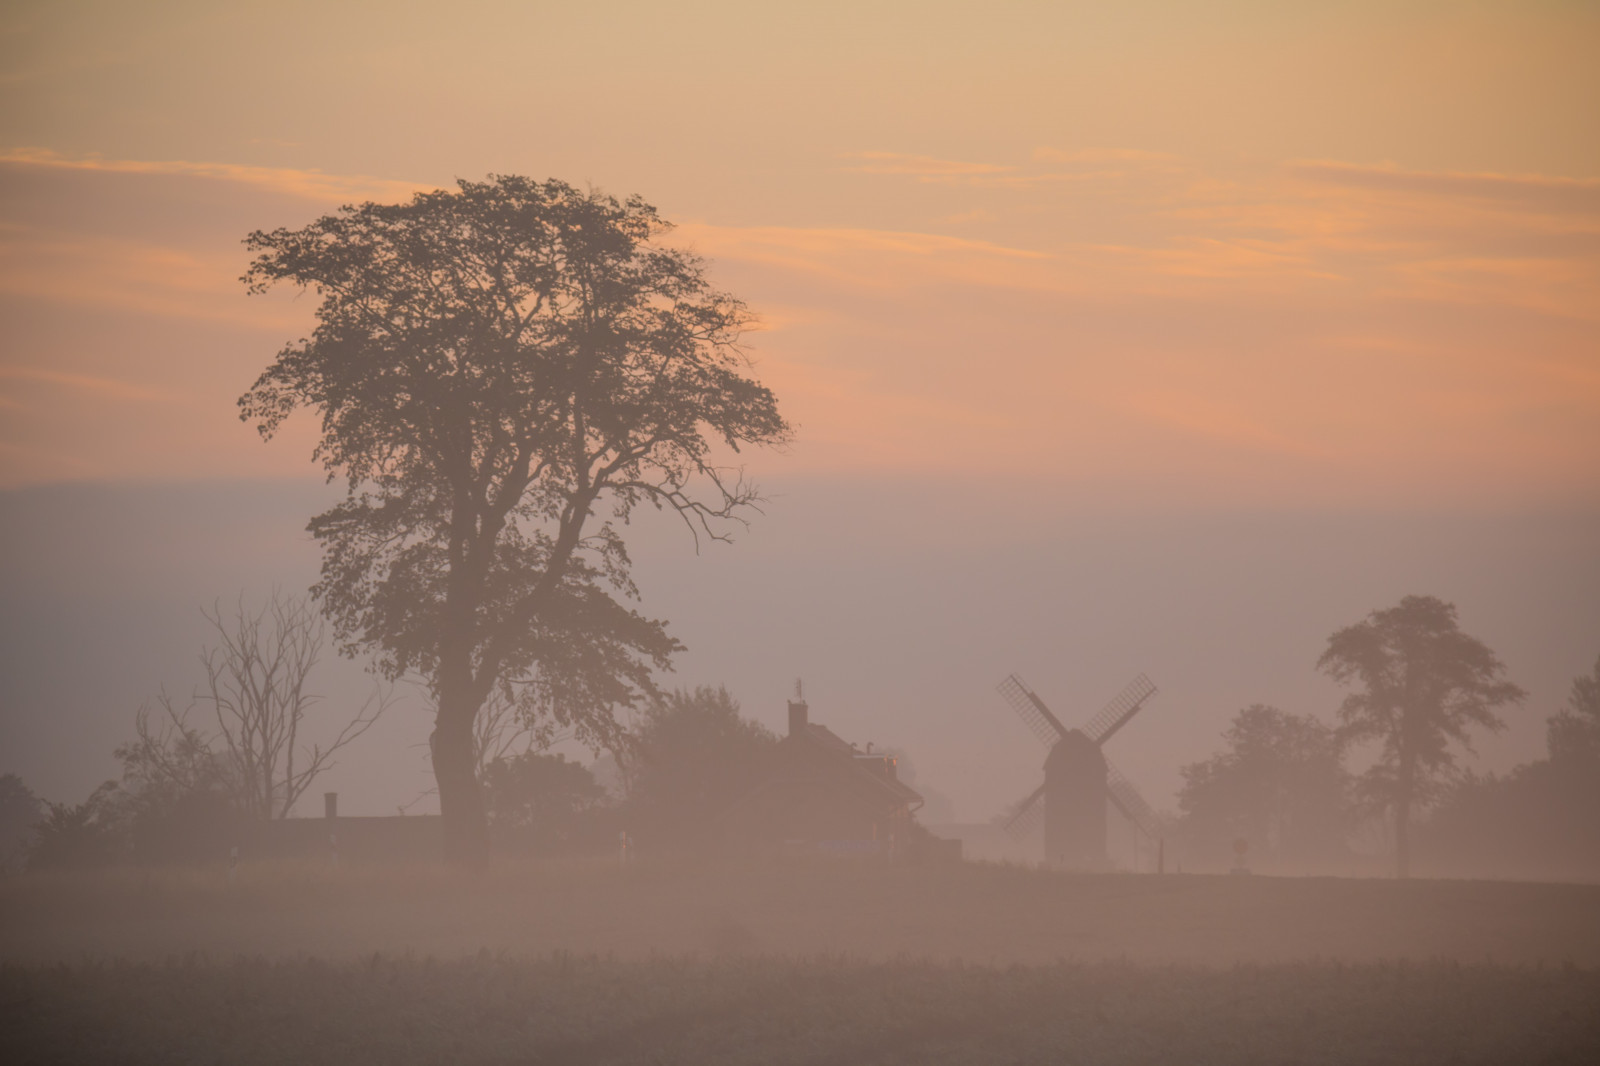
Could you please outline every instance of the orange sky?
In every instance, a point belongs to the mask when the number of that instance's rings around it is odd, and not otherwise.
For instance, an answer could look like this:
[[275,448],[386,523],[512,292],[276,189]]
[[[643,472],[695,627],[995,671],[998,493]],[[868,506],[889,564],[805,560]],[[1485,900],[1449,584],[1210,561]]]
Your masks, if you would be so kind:
[[0,286],[6,342],[0,361],[0,483],[307,473],[306,437],[266,448],[234,420],[232,402],[281,342],[306,328],[310,300],[243,298],[241,236],[251,228],[301,224],[335,204],[509,170],[644,194],[681,225],[674,238],[714,259],[714,276],[764,315],[753,353],[802,431],[790,455],[760,461],[778,472],[954,472],[1048,478],[1090,493],[1155,492],[1234,503],[1550,502],[1600,499],[1600,25],[1600,10],[1581,4],[1221,4],[1145,4],[1094,12],[1062,5],[803,5],[784,13],[708,4],[668,14],[651,6],[425,5],[23,5],[3,15],[5,109],[0,116]]

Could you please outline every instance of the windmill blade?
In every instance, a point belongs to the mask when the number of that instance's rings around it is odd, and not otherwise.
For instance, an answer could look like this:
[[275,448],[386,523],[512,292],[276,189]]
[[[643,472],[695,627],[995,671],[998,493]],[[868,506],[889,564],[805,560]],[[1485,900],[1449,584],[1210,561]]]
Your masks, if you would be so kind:
[[1032,834],[1039,825],[1044,813],[1043,798],[1045,787],[1042,783],[1037,789],[1021,802],[1016,811],[1002,825],[1002,829],[1015,839],[1022,839]]
[[1108,797],[1117,810],[1151,840],[1160,839],[1163,835],[1162,820],[1155,810],[1149,805],[1123,774],[1107,761],[1107,780]]
[[1053,713],[1014,672],[997,686],[998,691],[1047,748],[1052,746],[1068,732]]
[[1082,731],[1092,740],[1102,745],[1137,713],[1145,701],[1158,690],[1142,672],[1093,718],[1082,727]]

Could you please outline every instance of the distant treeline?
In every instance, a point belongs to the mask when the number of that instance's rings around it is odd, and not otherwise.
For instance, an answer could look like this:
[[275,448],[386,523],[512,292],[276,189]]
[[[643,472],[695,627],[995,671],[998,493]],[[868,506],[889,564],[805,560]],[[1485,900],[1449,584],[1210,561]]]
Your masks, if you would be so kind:
[[[1374,857],[1394,851],[1392,813],[1383,802],[1385,778],[1354,774],[1347,768],[1356,753],[1348,733],[1311,715],[1296,715],[1271,706],[1254,705],[1239,711],[1224,734],[1225,747],[1212,757],[1183,767],[1175,836],[1185,868],[1223,870],[1242,862],[1235,845],[1243,841],[1245,865],[1257,871],[1348,873],[1375,866]],[[1458,771],[1447,775],[1424,805],[1414,830],[1416,871],[1422,875],[1600,880],[1600,658],[1592,673],[1575,679],[1567,703],[1546,720],[1546,756],[1501,775]]]
[[[778,737],[764,727],[741,716],[739,704],[723,687],[666,692],[645,708],[620,757],[609,753],[596,763],[606,779],[603,783],[590,767],[544,749],[550,738],[525,734],[523,749],[487,756],[481,770],[493,840],[501,853],[551,855],[617,848],[622,833],[640,850],[717,847],[718,815],[757,784]],[[145,728],[143,740],[116,749],[124,773],[77,803],[41,803],[15,774],[0,777],[0,843],[7,867],[82,868],[120,863],[221,860],[237,846],[269,836],[260,823],[278,821],[250,806],[232,781],[223,755],[194,732],[170,731],[157,743]]]

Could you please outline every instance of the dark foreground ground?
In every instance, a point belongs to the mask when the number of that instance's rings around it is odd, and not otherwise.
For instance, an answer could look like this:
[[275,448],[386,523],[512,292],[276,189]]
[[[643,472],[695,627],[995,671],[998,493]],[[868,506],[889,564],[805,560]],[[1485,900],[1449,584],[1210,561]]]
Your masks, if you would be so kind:
[[1592,1063],[1600,1060],[1600,974],[1590,968],[1423,964],[1241,966],[1218,970],[1109,963],[1032,967],[774,958],[664,959],[637,962],[567,957],[514,961],[486,955],[456,962],[382,957],[332,966],[316,960],[0,967],[0,1042],[10,1063],[932,1063]]
[[928,869],[849,863],[744,864],[556,862],[508,866],[475,877],[430,867],[244,866],[231,880],[222,868],[25,877],[0,880],[0,1063],[508,1063],[1600,1063],[1600,886],[1465,882],[1065,874],[977,864]]

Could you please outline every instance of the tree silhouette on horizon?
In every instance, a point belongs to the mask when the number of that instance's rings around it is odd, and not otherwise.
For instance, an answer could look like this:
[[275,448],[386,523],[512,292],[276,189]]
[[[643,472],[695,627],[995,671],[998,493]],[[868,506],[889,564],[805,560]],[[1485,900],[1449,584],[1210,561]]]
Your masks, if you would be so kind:
[[251,293],[287,282],[319,296],[313,335],[286,346],[239,402],[241,416],[269,438],[296,408],[312,408],[322,419],[315,459],[348,485],[344,500],[308,524],[324,555],[317,595],[346,654],[370,654],[386,676],[420,676],[437,705],[431,748],[449,859],[472,866],[488,861],[484,802],[475,759],[474,721],[496,687],[530,719],[551,718],[594,747],[613,747],[622,733],[615,713],[657,693],[652,676],[681,647],[660,622],[627,605],[638,597],[620,527],[640,503],[675,511],[701,536],[726,540],[728,525],[759,499],[740,473],[718,465],[716,449],[785,442],[792,433],[769,390],[749,377],[739,338],[751,317],[742,302],[711,287],[697,258],[654,242],[668,226],[648,203],[513,175],[417,195],[409,204],[349,206],[297,230],[254,231],[245,242],[257,255],[243,279]]
[[1348,742],[1377,741],[1381,749],[1376,763],[1357,779],[1357,792],[1369,809],[1394,812],[1397,878],[1410,874],[1412,820],[1419,809],[1437,797],[1456,767],[1455,745],[1472,752],[1469,729],[1503,730],[1497,708],[1522,701],[1526,693],[1502,677],[1505,667],[1485,644],[1458,629],[1456,606],[1430,596],[1409,595],[1393,608],[1374,611],[1363,621],[1334,632],[1317,666],[1340,684],[1360,686],[1344,698],[1339,710],[1341,739]]

